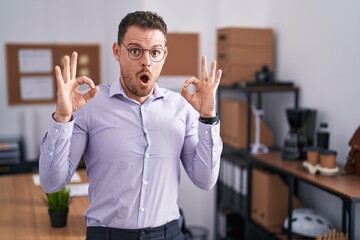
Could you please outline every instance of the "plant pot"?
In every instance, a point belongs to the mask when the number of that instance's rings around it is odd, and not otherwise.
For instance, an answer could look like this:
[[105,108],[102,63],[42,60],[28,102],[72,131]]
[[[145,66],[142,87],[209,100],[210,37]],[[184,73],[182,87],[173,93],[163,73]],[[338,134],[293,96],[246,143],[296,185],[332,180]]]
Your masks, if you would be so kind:
[[58,228],[66,226],[67,224],[68,209],[65,210],[67,211],[61,212],[53,212],[49,210],[49,213],[51,225],[54,228]]

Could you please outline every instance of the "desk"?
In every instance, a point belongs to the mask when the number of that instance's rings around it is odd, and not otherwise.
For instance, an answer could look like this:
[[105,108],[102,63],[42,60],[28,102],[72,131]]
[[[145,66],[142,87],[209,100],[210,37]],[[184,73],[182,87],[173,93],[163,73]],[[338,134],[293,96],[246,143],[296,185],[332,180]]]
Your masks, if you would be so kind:
[[[349,234],[349,239],[354,239],[354,233],[355,225],[354,221],[355,211],[355,204],[360,202],[360,178],[354,175],[338,175],[330,177],[318,175],[319,174],[313,175],[306,171],[302,165],[302,161],[283,160],[281,157],[281,152],[275,151],[268,154],[253,154],[252,157],[255,165],[265,166],[267,168],[272,169],[287,177],[289,184],[289,198],[292,199],[294,180],[298,180],[306,182],[314,186],[324,190],[342,199],[343,203],[343,208],[342,225],[343,231],[347,231]],[[290,199],[289,202],[289,210],[292,209],[292,202]],[[291,211],[289,211],[289,217],[291,220]],[[346,224],[349,227],[346,229]],[[291,223],[290,228],[291,230]]]
[[[83,215],[89,204],[87,197],[78,197],[72,198],[69,208],[69,213],[67,226],[63,228],[51,228],[47,207],[43,199],[45,195],[40,186],[33,185],[32,174],[21,174],[15,175],[0,176],[0,238],[8,240],[66,240],[85,240],[86,224]],[[86,172],[82,170],[78,172],[83,182],[88,182]]]

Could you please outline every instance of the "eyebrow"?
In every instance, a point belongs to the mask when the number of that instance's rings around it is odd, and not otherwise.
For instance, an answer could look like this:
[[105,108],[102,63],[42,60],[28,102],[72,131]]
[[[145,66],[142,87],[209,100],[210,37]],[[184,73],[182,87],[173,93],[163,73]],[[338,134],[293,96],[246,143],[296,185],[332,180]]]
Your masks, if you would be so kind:
[[[141,47],[139,48],[145,49],[144,47],[137,43],[128,43],[127,47],[135,46],[137,47]],[[161,45],[162,44],[159,44],[155,45],[149,48],[151,49],[155,48],[159,48],[163,49],[166,47]]]

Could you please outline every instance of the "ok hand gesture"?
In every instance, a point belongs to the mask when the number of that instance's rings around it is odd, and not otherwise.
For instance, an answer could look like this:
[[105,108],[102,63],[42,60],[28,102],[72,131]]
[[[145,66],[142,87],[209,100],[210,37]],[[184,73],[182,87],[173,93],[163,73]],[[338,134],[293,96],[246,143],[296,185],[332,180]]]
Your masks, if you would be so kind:
[[[220,69],[216,71],[216,61],[214,60],[211,65],[210,75],[208,75],[206,63],[206,58],[204,55],[201,59],[201,71],[200,80],[195,77],[192,77],[186,80],[182,87],[181,95],[193,106],[193,108],[199,112],[201,117],[216,117],[216,91],[218,87],[222,73]],[[191,94],[188,91],[187,87],[192,84],[196,89],[195,93]]]
[[[72,114],[79,109],[95,96],[98,90],[98,88],[90,78],[83,76],[76,79],[76,75],[77,61],[78,54],[75,52],[73,52],[71,58],[71,62],[68,56],[65,56],[63,64],[64,64],[62,73],[59,66],[55,66],[55,72],[57,84],[57,105],[56,110],[54,115],[54,119],[58,122],[68,122],[71,118]],[[85,93],[79,92],[78,87],[84,83],[90,87],[89,91]]]

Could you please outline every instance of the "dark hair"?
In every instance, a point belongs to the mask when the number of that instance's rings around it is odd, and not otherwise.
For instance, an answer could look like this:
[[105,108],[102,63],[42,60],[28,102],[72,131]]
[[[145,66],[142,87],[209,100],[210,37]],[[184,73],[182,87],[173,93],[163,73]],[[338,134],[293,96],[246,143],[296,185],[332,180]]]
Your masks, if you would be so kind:
[[157,29],[161,31],[164,35],[166,39],[167,31],[167,26],[162,17],[160,16],[156,13],[148,11],[134,11],[136,12],[129,13],[122,19],[118,27],[118,42],[119,44],[122,40],[129,26],[136,26],[145,29]]

